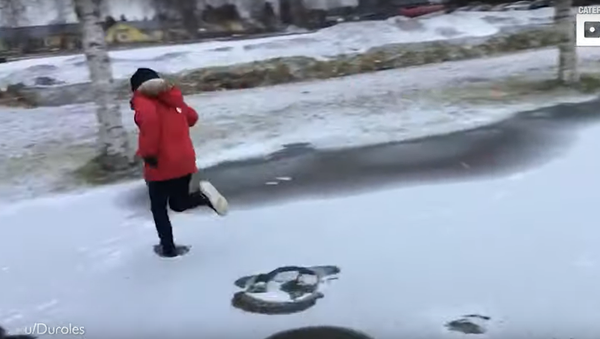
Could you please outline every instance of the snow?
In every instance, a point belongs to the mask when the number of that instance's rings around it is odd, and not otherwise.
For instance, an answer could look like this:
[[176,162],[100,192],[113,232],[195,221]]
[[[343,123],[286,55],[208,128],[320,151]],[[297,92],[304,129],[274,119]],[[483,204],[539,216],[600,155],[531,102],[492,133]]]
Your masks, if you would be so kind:
[[[338,198],[306,200],[248,210],[234,209],[225,219],[209,214],[187,213],[173,216],[178,239],[194,246],[188,255],[173,261],[157,259],[150,249],[156,238],[150,218],[126,208],[118,199],[141,183],[105,187],[80,194],[40,199],[0,207],[0,268],[0,299],[0,323],[12,331],[41,322],[49,326],[84,326],[87,338],[163,336],[176,337],[244,337],[260,339],[284,329],[317,324],[348,326],[377,338],[395,337],[418,338],[463,338],[445,328],[443,324],[472,313],[492,317],[486,324],[489,332],[480,338],[597,338],[600,330],[598,303],[600,278],[600,232],[597,226],[597,203],[600,199],[597,175],[600,171],[600,160],[595,156],[600,138],[600,127],[596,125],[580,130],[577,141],[565,155],[541,167],[509,176],[468,182],[397,188]],[[294,315],[273,317],[249,315],[230,306],[235,280],[246,275],[267,272],[282,265],[337,265],[342,269],[338,279],[324,291],[325,297],[308,311]]]
[[[313,297],[313,293],[303,293],[292,298],[290,294],[281,290],[282,283],[288,282],[297,279],[302,284],[311,286],[319,284],[319,279],[314,276],[302,275],[298,279],[297,274],[280,274],[276,276],[269,283],[258,283],[254,286],[260,286],[262,290],[264,288],[263,292],[251,293],[253,292],[247,292],[248,295],[258,300],[269,302],[300,302],[304,300],[310,299]],[[317,288],[317,293],[323,292],[320,284]]]
[[[361,52],[373,47],[394,43],[406,43],[426,41],[446,40],[452,38],[485,37],[499,32],[501,28],[551,23],[553,11],[550,7],[531,11],[505,12],[457,12],[446,15],[434,15],[416,19],[394,18],[384,21],[372,21],[344,23],[311,33],[235,41],[216,41],[174,46],[164,46],[114,51],[110,53],[115,78],[127,78],[139,67],[149,67],[165,73],[173,73],[194,69],[215,66],[223,66],[280,57],[305,56],[322,59],[341,54]],[[81,83],[89,80],[89,74],[83,55],[76,55],[23,60],[0,64],[0,85],[23,82],[28,85],[32,85],[36,77],[45,76],[67,83]]]
[[269,302],[291,302],[292,300],[290,296],[284,292],[280,291],[270,291],[272,292],[260,293],[250,293],[248,294],[254,297],[260,297],[260,300],[263,300]]

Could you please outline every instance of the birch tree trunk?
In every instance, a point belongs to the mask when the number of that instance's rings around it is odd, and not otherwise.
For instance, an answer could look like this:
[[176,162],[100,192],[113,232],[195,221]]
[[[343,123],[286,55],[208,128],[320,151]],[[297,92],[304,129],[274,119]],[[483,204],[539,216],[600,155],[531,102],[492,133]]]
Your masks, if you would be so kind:
[[116,171],[123,170],[131,166],[130,150],[127,133],[122,124],[122,119],[119,102],[116,94],[110,61],[108,54],[103,27],[102,12],[103,0],[74,0],[75,11],[81,27],[83,48],[89,70],[96,103],[96,114],[99,127],[98,138],[98,161],[103,170],[109,171]]
[[575,18],[572,10],[573,0],[556,0],[555,5],[555,24],[557,32],[563,38],[558,46],[559,50],[559,54],[558,77],[559,81],[566,85],[573,85],[579,82],[578,61],[576,47],[576,41]]

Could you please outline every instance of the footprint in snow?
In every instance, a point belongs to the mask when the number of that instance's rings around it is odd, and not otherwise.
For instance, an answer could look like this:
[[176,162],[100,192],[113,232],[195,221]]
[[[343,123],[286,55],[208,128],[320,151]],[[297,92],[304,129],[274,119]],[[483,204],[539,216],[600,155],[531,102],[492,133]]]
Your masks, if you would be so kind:
[[448,322],[445,326],[451,331],[464,333],[465,334],[483,334],[487,332],[486,323],[491,319],[490,317],[474,314],[466,315],[459,319]]
[[235,282],[236,286],[243,290],[234,294],[231,305],[246,312],[265,314],[290,314],[300,312],[308,309],[315,305],[318,300],[324,297],[323,290],[327,282],[338,275],[341,270],[335,266],[317,266],[313,267],[285,266],[269,272],[240,278]]

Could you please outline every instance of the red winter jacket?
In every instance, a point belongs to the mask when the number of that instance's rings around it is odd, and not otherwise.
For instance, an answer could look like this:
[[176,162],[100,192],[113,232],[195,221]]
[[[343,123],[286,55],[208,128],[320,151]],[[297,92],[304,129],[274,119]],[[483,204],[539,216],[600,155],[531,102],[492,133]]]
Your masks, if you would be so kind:
[[185,103],[181,91],[161,79],[153,79],[142,84],[134,93],[131,102],[132,107],[135,111],[135,122],[140,131],[137,155],[142,158],[153,157],[157,159],[157,167],[152,167],[146,163],[144,168],[144,177],[146,181],[163,181],[180,177],[197,172],[195,151],[189,133],[189,128],[195,125],[198,119],[198,115],[196,111]]

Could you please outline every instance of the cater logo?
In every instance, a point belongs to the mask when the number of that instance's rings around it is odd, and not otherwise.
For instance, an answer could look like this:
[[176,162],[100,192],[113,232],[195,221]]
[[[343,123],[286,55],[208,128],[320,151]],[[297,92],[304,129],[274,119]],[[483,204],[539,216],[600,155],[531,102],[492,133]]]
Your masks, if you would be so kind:
[[591,47],[600,46],[600,7],[579,7],[576,17],[576,46],[584,46]]

